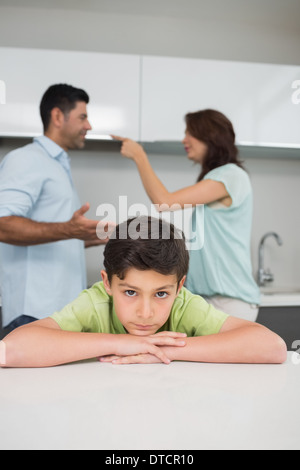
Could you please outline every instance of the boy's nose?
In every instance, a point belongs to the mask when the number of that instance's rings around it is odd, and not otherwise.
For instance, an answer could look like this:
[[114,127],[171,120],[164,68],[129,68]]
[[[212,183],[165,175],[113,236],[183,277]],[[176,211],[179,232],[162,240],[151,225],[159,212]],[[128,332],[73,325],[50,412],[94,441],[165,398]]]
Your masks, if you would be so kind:
[[147,319],[152,317],[153,315],[151,304],[149,301],[142,301],[140,305],[137,313],[140,318],[142,318]]

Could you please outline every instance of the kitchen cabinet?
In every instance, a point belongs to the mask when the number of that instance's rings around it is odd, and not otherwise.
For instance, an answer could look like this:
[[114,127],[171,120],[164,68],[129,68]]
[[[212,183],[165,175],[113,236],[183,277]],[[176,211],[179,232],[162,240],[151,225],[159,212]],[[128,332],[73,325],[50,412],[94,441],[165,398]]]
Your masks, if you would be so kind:
[[93,128],[87,138],[101,140],[111,134],[123,135],[144,142],[179,142],[183,137],[185,128],[184,117],[186,113],[207,108],[214,108],[226,114],[233,123],[239,145],[252,149],[263,148],[300,150],[300,66],[294,66],[166,57],[146,56],[69,51],[10,48],[0,47],[0,136],[31,137],[42,133],[42,127],[39,112],[39,105],[43,92],[53,83],[68,83],[86,90],[90,96],[89,117]]
[[300,148],[300,135],[299,131],[300,117],[300,106],[295,99],[295,84],[300,77],[300,66],[289,66],[223,61],[158,57],[142,57],[142,96],[141,141],[179,141],[183,136],[185,128],[184,117],[186,113],[208,108],[216,109],[224,113],[233,123],[236,133],[238,143],[242,145],[258,145],[273,147],[293,147]]
[[267,327],[276,333],[283,338],[287,345],[288,351],[299,349],[295,346],[293,347],[294,342],[298,341],[300,346],[300,306],[274,306],[272,307],[264,307],[260,308],[258,317],[257,322]]
[[134,139],[138,139],[139,135],[140,61],[140,56],[67,51],[10,48],[0,48],[0,80],[5,86],[5,104],[0,105],[0,136],[31,136],[42,134],[42,126],[39,114],[39,106],[42,95],[49,86],[56,83],[66,83],[85,90],[90,95],[90,102],[88,106],[89,118],[93,128],[89,133],[89,138],[100,139],[112,133],[123,135],[129,135]]

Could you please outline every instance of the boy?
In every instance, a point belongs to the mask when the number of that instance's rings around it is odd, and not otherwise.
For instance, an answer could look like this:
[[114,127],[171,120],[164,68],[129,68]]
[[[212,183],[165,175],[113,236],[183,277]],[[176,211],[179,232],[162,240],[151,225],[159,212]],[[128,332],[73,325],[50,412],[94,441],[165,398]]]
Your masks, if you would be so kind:
[[76,300],[50,317],[16,329],[0,343],[0,366],[5,367],[44,367],[97,357],[102,361],[117,364],[140,363],[169,363],[174,360],[208,362],[271,363],[283,363],[286,359],[286,346],[282,339],[263,326],[226,315],[208,304],[201,297],[193,295],[183,287],[188,267],[189,258],[183,235],[172,226],[161,220],[140,216],[117,226],[104,251],[104,269],[101,273],[103,281],[82,292]]

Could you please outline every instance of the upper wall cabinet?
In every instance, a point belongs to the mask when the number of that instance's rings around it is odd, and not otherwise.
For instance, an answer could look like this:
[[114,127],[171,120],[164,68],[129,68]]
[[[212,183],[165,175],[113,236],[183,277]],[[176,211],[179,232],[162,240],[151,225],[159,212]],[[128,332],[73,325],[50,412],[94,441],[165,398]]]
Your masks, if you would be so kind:
[[157,141],[180,141],[183,137],[185,128],[184,115],[188,112],[209,108],[220,110],[234,123],[238,144],[300,147],[300,93],[300,67],[236,62],[202,60],[116,54],[13,48],[0,48],[0,136],[32,136],[43,132],[39,112],[39,104],[44,91],[53,83],[68,83],[86,90],[90,97],[88,108],[89,117],[93,130],[88,133],[89,138],[99,139],[114,133],[146,142]]
[[98,138],[113,133],[132,136],[135,140],[139,138],[140,61],[138,56],[81,52],[7,48],[0,48],[0,79],[5,85],[6,104],[0,104],[0,135],[11,136],[30,136],[42,133],[42,126],[39,114],[39,106],[42,95],[49,86],[56,83],[66,83],[84,89],[90,95],[90,103],[88,107],[89,120],[93,128],[87,135],[92,138]]
[[184,117],[186,113],[208,108],[216,109],[224,113],[232,121],[235,128],[238,143],[248,145],[287,146],[300,147],[300,104],[293,103],[293,97],[297,91],[291,87],[300,79],[300,67],[233,62],[155,57],[142,57],[142,98],[141,141],[177,141],[183,138],[185,128]]

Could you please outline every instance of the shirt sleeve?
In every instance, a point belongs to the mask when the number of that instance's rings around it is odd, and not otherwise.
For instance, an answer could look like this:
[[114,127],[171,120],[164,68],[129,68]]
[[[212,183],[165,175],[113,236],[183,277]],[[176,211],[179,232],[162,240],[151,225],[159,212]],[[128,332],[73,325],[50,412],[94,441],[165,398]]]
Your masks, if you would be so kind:
[[205,336],[219,333],[219,332],[229,315],[228,315],[209,304],[200,296],[191,294],[186,288],[181,296],[176,299],[171,313],[170,320],[171,322],[170,327],[172,331],[184,332],[189,336]]
[[41,164],[34,151],[32,153],[27,150],[26,153],[23,149],[19,149],[7,155],[1,164],[0,169],[0,217],[13,216],[30,217],[31,212],[42,190],[44,182],[43,172],[40,167]]
[[232,207],[240,206],[251,191],[251,186],[249,177],[245,170],[239,167],[235,164],[228,164],[220,167],[216,168],[208,173],[207,174],[204,179],[217,181],[223,183],[226,189],[232,200]]
[[60,311],[56,312],[52,315],[50,317],[59,325],[62,330],[74,332],[100,332],[97,320],[97,316],[94,305],[90,298],[88,291],[83,291],[75,300],[66,306]]

